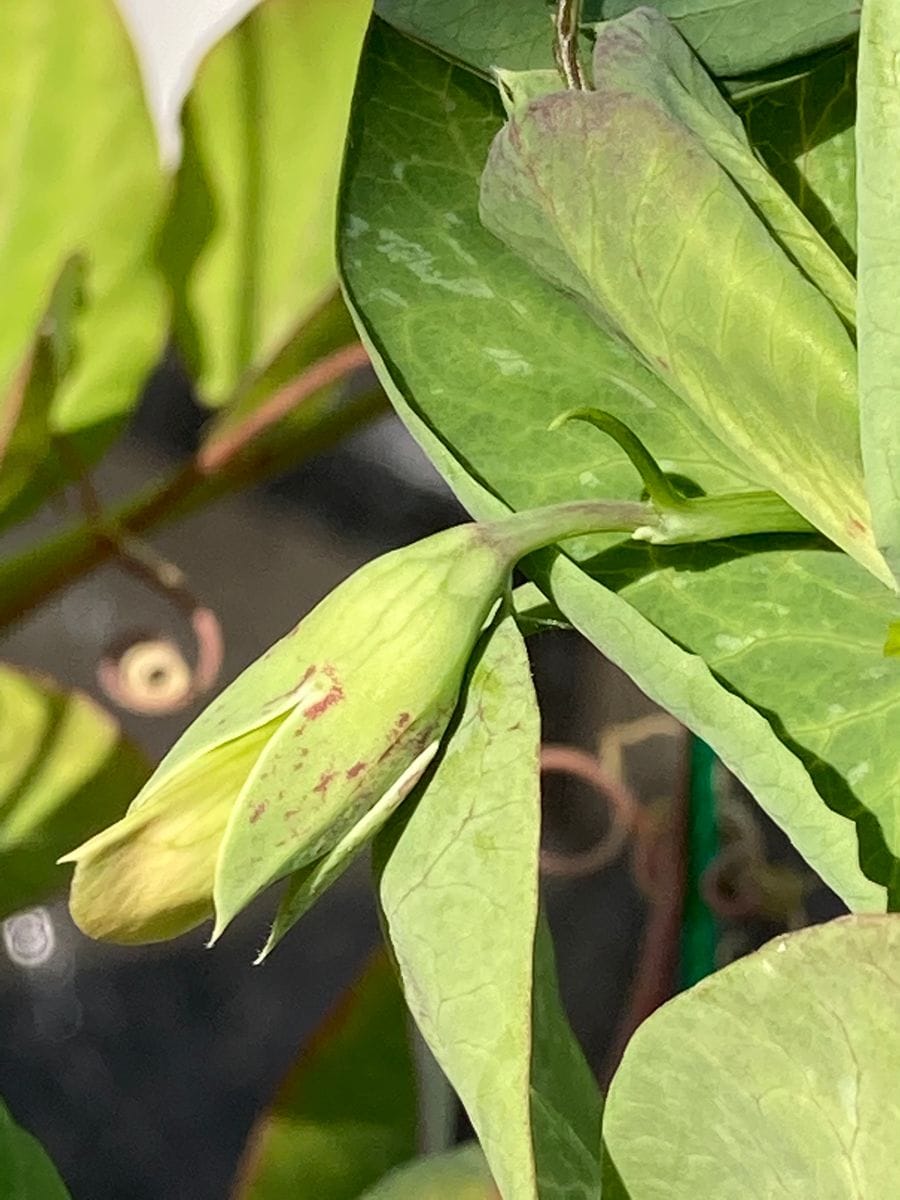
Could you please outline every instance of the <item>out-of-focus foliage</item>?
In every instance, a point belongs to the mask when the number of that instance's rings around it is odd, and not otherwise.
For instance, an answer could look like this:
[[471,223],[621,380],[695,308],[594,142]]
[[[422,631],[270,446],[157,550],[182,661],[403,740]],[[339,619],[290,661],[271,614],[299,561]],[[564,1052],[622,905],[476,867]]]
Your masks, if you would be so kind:
[[393,968],[384,956],[379,954],[307,1046],[268,1109],[260,1115],[250,1135],[231,1200],[353,1200],[391,1168],[407,1161],[416,1152],[417,1098],[408,1016]]
[[82,692],[67,692],[48,680],[0,663],[0,917],[40,899],[63,884],[66,873],[55,861],[78,840],[104,827],[117,816],[146,777],[148,767],[135,749],[122,739],[114,719]]

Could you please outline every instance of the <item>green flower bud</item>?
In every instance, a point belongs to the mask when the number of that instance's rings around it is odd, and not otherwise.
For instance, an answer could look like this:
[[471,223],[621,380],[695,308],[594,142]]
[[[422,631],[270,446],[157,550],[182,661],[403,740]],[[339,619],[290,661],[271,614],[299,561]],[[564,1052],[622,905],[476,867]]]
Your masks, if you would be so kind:
[[417,782],[435,753],[454,710],[471,650],[518,557],[539,545],[596,528],[633,529],[648,518],[645,505],[572,504],[516,515],[498,523],[462,525],[382,557],[359,569],[227,688],[183,734],[123,818],[63,859],[76,863],[70,903],[74,921],[91,936],[126,943],[156,941],[177,935],[216,914],[216,937],[235,915],[272,882],[322,859],[340,843],[357,845],[348,835],[385,796],[397,803]]

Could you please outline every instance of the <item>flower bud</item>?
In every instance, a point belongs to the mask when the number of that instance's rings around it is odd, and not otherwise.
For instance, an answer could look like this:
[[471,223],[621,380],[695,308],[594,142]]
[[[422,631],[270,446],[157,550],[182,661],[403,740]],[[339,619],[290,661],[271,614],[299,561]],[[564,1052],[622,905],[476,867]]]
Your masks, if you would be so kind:
[[642,505],[577,504],[515,515],[499,523],[462,525],[374,560],[352,575],[210,704],[170,751],[123,818],[63,859],[76,863],[69,904],[76,923],[91,936],[127,943],[160,940],[177,935],[216,914],[216,937],[238,912],[271,883],[325,857],[340,841],[357,846],[348,835],[383,797],[401,799],[424,772],[452,716],[472,648],[518,557],[536,546],[597,527],[632,529],[646,516]]

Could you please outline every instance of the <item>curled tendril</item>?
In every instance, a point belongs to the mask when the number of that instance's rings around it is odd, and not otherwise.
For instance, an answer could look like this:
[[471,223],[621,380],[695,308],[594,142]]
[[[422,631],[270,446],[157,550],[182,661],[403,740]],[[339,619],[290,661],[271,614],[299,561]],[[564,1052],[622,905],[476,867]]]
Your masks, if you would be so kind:
[[581,852],[558,852],[546,849],[541,850],[541,867],[545,874],[557,877],[579,878],[595,873],[618,858],[640,820],[641,804],[623,781],[607,771],[593,754],[574,746],[546,743],[541,746],[540,766],[542,775],[554,773],[565,774],[581,780],[593,788],[609,807],[610,823],[608,830],[595,845]]

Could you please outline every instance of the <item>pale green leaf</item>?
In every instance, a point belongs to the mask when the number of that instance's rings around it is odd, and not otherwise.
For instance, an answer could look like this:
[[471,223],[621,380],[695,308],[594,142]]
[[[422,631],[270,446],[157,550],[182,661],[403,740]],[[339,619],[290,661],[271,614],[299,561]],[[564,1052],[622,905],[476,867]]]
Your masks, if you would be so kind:
[[412,1157],[416,1147],[417,1101],[408,1016],[394,972],[384,955],[378,954],[310,1042],[282,1084],[271,1106],[262,1113],[251,1130],[231,1200],[354,1200],[388,1170]]
[[751,140],[778,181],[839,256],[852,269],[855,265],[856,225],[855,106],[856,53],[855,46],[832,55],[795,79],[744,102],[739,105]]
[[[580,300],[602,328],[617,332],[721,440],[730,445],[760,484],[776,493],[885,583],[892,578],[875,545],[862,479],[853,338],[838,313],[853,316],[853,285],[844,267],[776,185],[770,187],[741,142],[740,125],[724,123],[710,81],[698,87],[699,76],[658,16],[641,11],[603,28],[595,49],[597,91],[557,92],[512,110],[509,122],[493,142],[482,180],[479,212],[488,227],[545,277]],[[795,258],[818,284],[825,276],[835,306],[795,267]],[[782,251],[755,209],[762,212],[786,247]],[[657,72],[674,67],[668,87],[656,82]]]
[[84,257],[87,300],[76,323],[77,358],[61,382],[49,413],[53,434],[81,435],[76,444],[85,455],[96,451],[105,428],[126,413],[136,400],[142,381],[160,351],[164,333],[163,293],[153,259],[166,186],[158,164],[155,137],[145,107],[135,57],[112,0],[8,0],[0,9],[0,190],[4,200],[4,220],[0,238],[0,275],[4,282],[0,311],[0,396],[7,396],[14,373],[23,362],[61,268],[74,253]]
[[148,772],[139,754],[120,738],[116,723],[107,713],[81,692],[65,692],[52,682],[0,664],[0,917],[35,903],[65,884],[66,872],[55,864],[58,856],[120,816]]
[[[859,28],[859,0],[758,0],[655,0],[653,7],[671,18],[698,55],[716,75],[738,76],[822,49],[852,36]],[[615,18],[639,7],[641,0],[599,0],[600,15],[605,19]]]
[[457,721],[436,768],[411,810],[403,812],[399,830],[388,831],[379,847],[379,890],[386,924],[410,1009],[434,1056],[463,1101],[504,1200],[531,1200],[564,1194],[573,1198],[596,1196],[599,1177],[599,1096],[559,1007],[550,946],[545,934],[537,940],[540,809],[538,758],[539,718],[524,643],[511,616],[494,627],[478,652]]
[[[744,75],[830,45],[854,34],[860,22],[857,0],[784,0],[658,0],[653,7],[669,16],[713,73],[722,76]],[[551,8],[549,0],[494,0],[490,3],[473,4],[467,0],[376,0],[376,12],[393,26],[465,66],[485,74],[493,67],[515,70],[543,69],[553,66]],[[582,14],[586,22],[619,16],[639,6],[636,0],[586,0]]]
[[878,543],[896,576],[900,581],[900,277],[900,88],[897,71],[900,60],[900,9],[893,0],[866,0],[859,52],[857,155],[859,316],[859,384],[863,461]]
[[184,110],[184,155],[166,230],[163,259],[173,292],[175,336],[206,402],[221,406],[239,388],[246,388],[333,293],[336,282],[333,243],[335,198],[356,64],[371,0],[266,0],[216,46],[201,68]]
[[[654,102],[665,116],[684,128],[734,181],[785,249],[811,281],[830,299],[837,312],[851,326],[855,320],[856,292],[854,277],[751,149],[744,127],[707,72],[671,23],[651,9],[644,9],[598,28],[594,52],[595,73],[602,84],[603,103],[608,104],[614,92]],[[686,154],[698,147],[685,145]]]
[[483,1154],[475,1143],[435,1155],[420,1159],[392,1171],[378,1184],[364,1193],[360,1200],[500,1200],[499,1194],[493,1184]]
[[70,1200],[69,1193],[52,1163],[36,1139],[14,1123],[4,1104],[0,1100],[0,1194],[6,1200]]
[[[559,295],[477,224],[478,172],[501,119],[494,91],[382,26],[376,29],[363,65],[344,200],[342,262],[349,293],[400,413],[472,512],[480,516],[576,497],[637,497],[640,485],[632,468],[611,442],[584,425],[549,434],[546,427],[555,415],[577,403],[603,406],[636,430],[668,472],[714,493],[747,486],[732,458],[682,407],[667,388],[597,328],[574,303]],[[884,635],[894,610],[889,592],[847,558],[798,539],[754,539],[711,547],[610,549],[610,538],[567,543],[566,547],[598,577],[594,584],[562,559],[554,570],[577,582],[578,593],[556,598],[560,607],[583,602],[593,640],[652,696],[705,737],[852,907],[882,908],[900,856],[897,802],[900,772],[891,734],[900,716],[900,662],[882,658]],[[394,178],[390,163],[420,155],[401,181]]]
[[900,1113],[896,1076],[900,1047],[900,918],[894,916],[847,918],[782,937],[708,978],[652,1014],[633,1036],[611,1086],[604,1116],[605,1147],[631,1200],[746,1200],[750,1197],[780,1200],[814,1197],[818,1200],[890,1200],[897,1192],[896,1152]]

